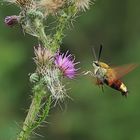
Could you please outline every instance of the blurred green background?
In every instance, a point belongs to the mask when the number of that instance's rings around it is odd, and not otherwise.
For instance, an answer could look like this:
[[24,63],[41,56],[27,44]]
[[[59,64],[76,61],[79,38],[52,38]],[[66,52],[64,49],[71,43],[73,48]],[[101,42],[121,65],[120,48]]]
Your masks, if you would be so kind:
[[[72,89],[68,91],[73,100],[68,100],[60,106],[52,109],[48,118],[47,117],[48,124],[46,124],[41,128],[35,131],[44,137],[33,136],[33,138],[37,140],[140,140],[140,112],[139,108],[140,104],[140,72],[139,74],[140,68],[138,68],[123,78],[130,92],[128,98],[126,99],[118,92],[106,86],[104,94],[95,84],[91,77],[78,76],[76,80],[71,80],[69,86]],[[63,50],[69,49],[71,53],[75,54],[77,61],[80,61],[79,67],[83,70],[91,70],[92,68],[93,55],[91,49],[94,46],[97,51],[101,42],[104,47],[102,55],[102,60],[112,65],[119,65],[131,63],[139,63],[140,57],[140,7],[139,9],[140,1],[138,0],[97,0],[95,5],[92,6],[90,10],[85,13],[81,13],[74,24],[74,28],[67,32],[63,44]],[[13,140],[25,117],[27,112],[26,111],[30,105],[31,87],[28,78],[29,78],[28,74],[33,72],[35,68],[32,58],[33,56],[33,46],[37,44],[36,40],[28,35],[23,35],[22,31],[20,27],[10,28],[6,27],[3,21],[5,16],[19,13],[15,6],[5,5],[0,5],[0,140]]]

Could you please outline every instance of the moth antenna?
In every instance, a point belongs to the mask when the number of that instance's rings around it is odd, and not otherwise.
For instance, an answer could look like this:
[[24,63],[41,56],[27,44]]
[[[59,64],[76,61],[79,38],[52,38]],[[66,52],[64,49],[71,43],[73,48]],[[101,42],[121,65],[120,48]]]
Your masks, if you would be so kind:
[[94,56],[95,61],[97,61],[97,58],[96,53],[94,47],[92,47],[92,51]]
[[100,59],[103,47],[102,44],[100,46],[98,58],[98,62]]

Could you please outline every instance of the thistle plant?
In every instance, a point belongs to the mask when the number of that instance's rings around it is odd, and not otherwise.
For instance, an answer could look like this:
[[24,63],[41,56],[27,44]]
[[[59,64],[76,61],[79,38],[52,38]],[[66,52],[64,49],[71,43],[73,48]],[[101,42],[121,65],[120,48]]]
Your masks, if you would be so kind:
[[[62,43],[63,38],[65,35],[65,29],[70,26],[72,22],[77,16],[80,11],[86,11],[89,7],[92,1],[88,0],[4,0],[4,1],[15,5],[20,8],[20,13],[16,15],[7,16],[5,19],[5,24],[10,27],[12,27],[18,24],[22,27],[23,32],[31,35],[37,38],[39,43],[34,48],[34,55],[35,53],[34,61],[36,65],[36,69],[34,73],[31,74],[29,79],[32,84],[32,101],[28,111],[27,115],[23,124],[21,132],[17,135],[17,140],[26,140],[30,138],[34,130],[40,126],[45,120],[49,113],[50,109],[55,101],[55,105],[59,102],[64,100],[68,96],[66,92],[67,92],[64,82],[64,78],[73,79],[77,74],[77,70],[78,70],[75,66],[78,64],[73,56],[67,52],[62,54],[60,51],[60,47]],[[56,23],[49,33],[47,31],[50,24],[48,20],[49,17],[53,17],[54,22]]]

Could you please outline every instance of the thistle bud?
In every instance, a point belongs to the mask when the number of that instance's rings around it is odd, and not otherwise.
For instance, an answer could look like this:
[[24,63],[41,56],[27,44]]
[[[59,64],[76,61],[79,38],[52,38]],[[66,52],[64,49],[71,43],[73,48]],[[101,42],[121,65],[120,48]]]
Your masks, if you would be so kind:
[[19,17],[20,16],[13,15],[11,16],[7,16],[4,21],[7,26],[12,27],[16,25],[17,23],[18,25]]
[[37,47],[34,47],[35,59],[34,59],[36,63],[37,64],[41,65],[45,65],[52,57],[53,56],[51,52],[51,51],[46,48],[45,48],[40,45],[36,48]]

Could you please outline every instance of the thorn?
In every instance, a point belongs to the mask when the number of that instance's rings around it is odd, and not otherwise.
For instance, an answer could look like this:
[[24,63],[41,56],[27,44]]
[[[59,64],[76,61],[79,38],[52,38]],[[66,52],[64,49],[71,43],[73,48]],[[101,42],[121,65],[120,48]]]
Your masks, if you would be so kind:
[[35,135],[43,138],[44,136],[41,135],[35,132],[32,133]]

